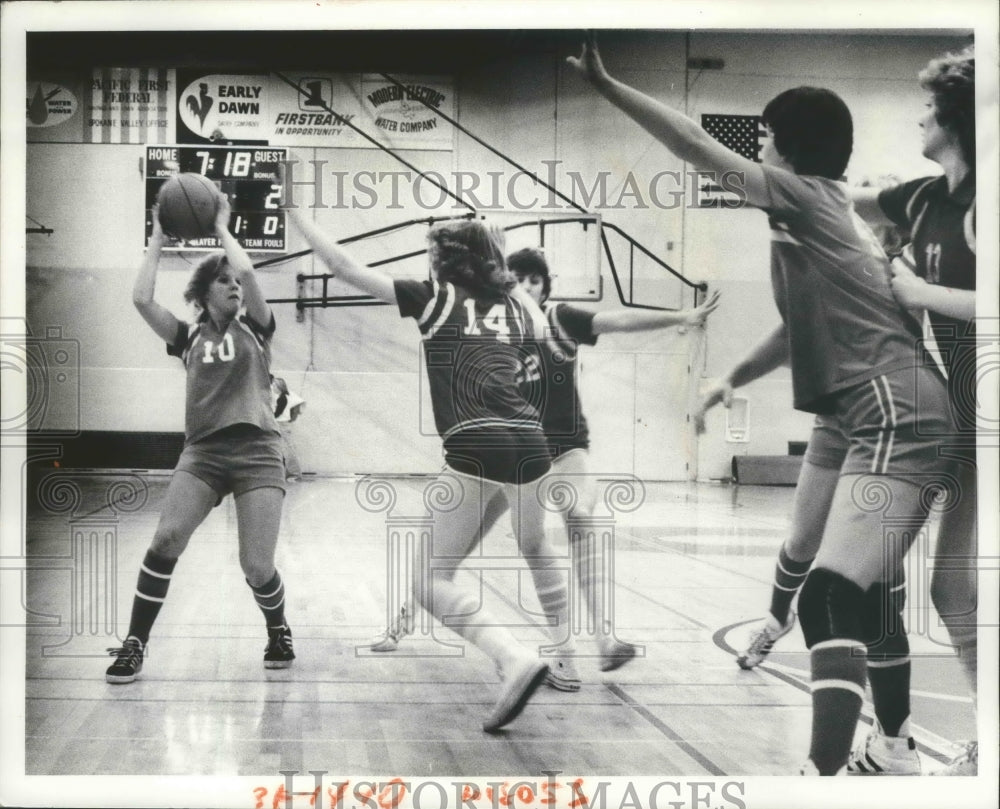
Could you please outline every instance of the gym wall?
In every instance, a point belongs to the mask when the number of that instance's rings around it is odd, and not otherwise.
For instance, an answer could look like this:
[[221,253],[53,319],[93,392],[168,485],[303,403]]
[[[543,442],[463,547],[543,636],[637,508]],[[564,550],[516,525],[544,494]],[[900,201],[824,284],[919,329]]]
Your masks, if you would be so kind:
[[[789,373],[783,369],[743,390],[750,402],[749,442],[726,442],[723,412],[712,413],[707,434],[695,441],[687,418],[693,383],[722,373],[779,320],[770,292],[767,224],[759,211],[697,208],[623,194],[631,181],[643,193],[657,172],[678,171],[687,183],[686,167],[592,92],[563,63],[567,39],[527,41],[515,53],[490,55],[482,64],[459,64],[451,74],[460,124],[541,177],[554,168],[557,187],[568,193],[575,173],[589,186],[604,174],[608,194],[587,206],[623,229],[688,278],[721,290],[724,298],[704,337],[695,334],[609,335],[582,353],[581,394],[592,429],[594,470],[668,480],[727,478],[733,454],[785,454],[788,442],[807,439],[812,418],[791,410]],[[141,146],[46,142],[27,145],[27,211],[54,233],[27,236],[27,322],[34,336],[58,325],[62,339],[80,342],[80,406],[54,386],[49,428],[108,434],[178,434],[183,428],[183,372],[131,306],[131,286],[142,255],[143,198]],[[831,87],[845,98],[855,117],[856,146],[847,182],[893,174],[903,179],[937,172],[921,155],[917,120],[924,106],[915,75],[932,55],[964,45],[964,37],[920,36],[628,32],[609,33],[600,43],[610,72],[697,118],[704,113],[756,115],[776,92],[804,83]],[[440,442],[433,430],[423,384],[417,329],[388,306],[311,309],[298,318],[293,304],[277,304],[273,370],[307,401],[305,414],[291,429],[303,469],[322,474],[434,472],[441,465]],[[505,183],[517,170],[470,138],[456,131],[451,151],[406,150],[399,154],[424,171],[473,173],[488,187],[490,172],[502,172]],[[312,213],[339,238],[401,220],[465,209],[425,210],[404,184],[400,209],[319,208]],[[630,266],[620,246],[615,248],[619,270],[630,268],[629,292],[636,303],[673,307],[692,306],[691,291],[648,261]],[[375,149],[292,148],[299,161],[319,160],[347,171],[394,171],[402,168],[392,157]],[[164,259],[156,298],[180,316],[189,316],[180,296],[196,255]],[[296,296],[295,274],[323,272],[319,263],[308,257],[259,272],[265,292],[271,299]],[[422,249],[424,232],[418,226],[386,242],[360,242],[354,249],[360,259],[373,262],[401,249]],[[603,265],[599,308],[619,307],[614,279]],[[723,69],[689,70],[687,58],[724,59]],[[544,191],[519,182],[523,197],[546,199]],[[101,452],[91,451],[81,463],[101,465]],[[289,250],[303,248],[292,232]],[[399,272],[421,273],[411,263]],[[352,292],[333,283],[331,292]]]

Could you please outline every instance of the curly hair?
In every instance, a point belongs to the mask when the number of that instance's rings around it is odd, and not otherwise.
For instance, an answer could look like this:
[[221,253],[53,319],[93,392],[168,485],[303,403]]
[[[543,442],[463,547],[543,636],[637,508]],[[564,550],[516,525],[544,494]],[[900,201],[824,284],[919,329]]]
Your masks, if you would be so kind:
[[975,59],[974,46],[970,46],[957,53],[949,53],[931,60],[918,75],[920,86],[932,95],[936,119],[938,124],[956,134],[963,157],[968,165],[975,166]]
[[196,267],[184,291],[184,302],[197,304],[203,311],[207,308],[205,303],[211,284],[223,271],[229,265],[224,251],[210,255],[203,259]]
[[507,256],[506,262],[509,269],[518,276],[525,275],[538,275],[542,281],[542,301],[547,300],[551,292],[552,283],[549,268],[543,251],[538,248],[523,248]]
[[433,272],[438,281],[452,283],[482,297],[499,297],[509,292],[517,283],[515,276],[508,270],[504,260],[504,233],[496,228],[490,228],[477,220],[451,220],[435,225],[428,233],[428,251]]
[[798,175],[817,175],[838,181],[843,175],[853,150],[853,120],[848,107],[838,95],[827,89],[804,86],[784,91],[767,103],[762,115],[763,123],[772,130],[775,148],[792,166]]

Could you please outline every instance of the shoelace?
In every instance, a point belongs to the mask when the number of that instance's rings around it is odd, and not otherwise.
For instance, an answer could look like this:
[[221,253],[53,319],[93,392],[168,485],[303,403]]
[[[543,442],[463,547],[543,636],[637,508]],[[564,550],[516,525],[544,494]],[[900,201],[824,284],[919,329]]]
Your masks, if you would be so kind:
[[108,647],[106,651],[108,652],[109,656],[114,656],[131,663],[136,658],[141,658],[142,654],[142,648],[133,644],[129,644],[121,647]]
[[409,617],[405,608],[402,608],[397,616],[386,630],[386,636],[394,640],[398,640],[402,637],[409,633]]
[[769,651],[769,647],[773,642],[767,627],[764,627],[753,634],[749,646],[749,651],[755,654],[764,651]]
[[293,652],[292,637],[287,631],[273,635],[270,639],[270,648],[276,648],[283,652]]

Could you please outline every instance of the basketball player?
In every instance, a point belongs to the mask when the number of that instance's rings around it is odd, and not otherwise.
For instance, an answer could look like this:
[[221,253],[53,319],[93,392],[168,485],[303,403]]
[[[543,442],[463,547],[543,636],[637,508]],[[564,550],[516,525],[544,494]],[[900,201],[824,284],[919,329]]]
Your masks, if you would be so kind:
[[185,444],[169,485],[153,539],[140,568],[127,637],[121,648],[109,650],[116,658],[105,674],[109,684],[132,683],[141,671],[150,632],[165,599],[174,569],[193,533],[225,495],[233,493],[237,516],[240,566],[256,602],[265,617],[268,639],[264,654],[264,668],[288,668],[294,659],[292,634],[284,616],[284,586],[274,561],[285,489],[285,471],[279,430],[270,403],[270,344],[275,328],[274,317],[255,279],[250,258],[229,231],[230,205],[222,194],[214,229],[225,251],[208,256],[196,268],[185,292],[185,300],[198,306],[200,314],[195,324],[182,322],[154,299],[157,270],[165,239],[156,208],[153,213],[153,229],[147,253],[134,286],[133,301],[141,316],[166,344],[168,353],[181,359],[186,370]]
[[[943,174],[914,180],[886,190],[862,189],[854,196],[857,211],[872,223],[892,223],[912,231],[911,245],[893,264],[893,293],[904,306],[920,315],[925,311],[946,372],[956,433],[940,436],[941,454],[949,459],[958,484],[958,501],[941,514],[931,588],[932,601],[955,647],[974,701],[977,688],[977,627],[976,526],[978,481],[975,442],[976,425],[975,228],[975,55],[971,47],[957,54],[948,54],[930,61],[919,75],[920,86],[928,93],[927,111],[920,122],[924,156],[939,164]],[[869,771],[887,741],[877,726],[852,758],[850,770]],[[941,774],[976,775],[978,764],[978,744],[972,740]]]
[[[601,671],[613,671],[635,657],[636,647],[615,637],[610,616],[603,615],[604,576],[596,538],[585,526],[595,507],[597,493],[592,476],[588,473],[589,429],[579,401],[577,352],[579,344],[595,345],[601,333],[648,331],[676,326],[700,327],[720,303],[717,291],[697,308],[675,312],[634,310],[594,311],[566,303],[548,303],[552,282],[548,262],[540,249],[526,247],[506,257],[508,268],[516,275],[519,285],[544,311],[552,340],[540,342],[541,363],[530,354],[525,381],[534,388],[528,399],[541,403],[543,426],[552,460],[551,476],[564,477],[575,493],[571,507],[561,512],[569,534],[573,571],[581,588],[592,624],[596,629]],[[561,691],[578,691],[582,684],[573,662],[572,634],[566,637],[567,613],[546,611],[562,654],[552,662],[546,684]],[[400,639],[412,629],[411,613],[404,604],[400,615],[371,645],[374,651],[393,651]],[[487,534],[507,506],[496,496],[486,507],[482,534]],[[545,563],[556,554],[547,547],[525,557],[531,567]],[[569,529],[572,522],[580,529],[578,533]]]
[[[536,482],[549,470],[550,462],[538,412],[523,396],[516,379],[536,330],[526,296],[518,294],[516,281],[503,264],[502,233],[487,229],[480,221],[458,220],[438,224],[428,231],[429,257],[435,281],[394,280],[378,270],[360,265],[296,208],[289,209],[290,219],[332,274],[356,288],[399,308],[401,316],[416,319],[425,349],[429,387],[437,430],[443,439],[446,467],[434,484],[448,493],[448,506],[435,513],[432,557],[419,560],[417,570],[430,571],[429,581],[418,575],[413,592],[415,600],[442,622],[449,616],[477,614],[477,623],[451,625],[454,630],[488,654],[504,675],[500,696],[482,728],[491,733],[512,721],[547,675],[549,667],[480,606],[478,597],[462,589],[454,580],[457,569],[478,541],[484,504],[502,492],[510,505],[514,532],[522,549],[541,547],[544,537],[544,511],[535,491]],[[566,577],[550,582],[552,597],[566,603]]]
[[[740,177],[747,203],[768,213],[772,236],[772,284],[784,327],[792,371],[795,408],[833,418],[850,443],[834,491],[819,553],[807,577],[799,600],[799,615],[811,657],[813,718],[809,758],[800,773],[834,775],[846,766],[866,683],[866,638],[871,624],[888,621],[883,605],[871,602],[869,591],[903,555],[928,514],[919,484],[910,477],[941,472],[935,438],[950,427],[945,385],[935,370],[918,363],[913,349],[920,332],[892,296],[888,259],[870,230],[855,214],[841,178],[853,147],[853,122],[845,103],[831,91],[804,86],[780,93],[766,105],[762,116],[767,132],[759,164],[738,155],[717,142],[687,116],[618,81],[606,73],[592,37],[585,42],[581,56],[567,61],[604,96],[695,169]],[[884,531],[884,509],[865,507],[875,494],[884,494],[905,530]]]
[[[941,514],[936,553],[945,563],[934,567],[930,596],[948,630],[974,698],[976,693],[976,580],[975,576],[977,489],[975,442],[975,229],[974,52],[970,50],[932,60],[919,76],[922,87],[929,93],[928,112],[920,124],[924,137],[923,155],[939,163],[944,173],[887,188],[851,188],[856,210],[875,226],[894,225],[912,234],[905,255],[893,262],[892,290],[901,304],[920,313],[926,309],[947,371],[956,434],[939,436],[943,456],[952,459],[959,498]],[[846,440],[818,419],[809,443],[796,491],[791,535],[781,549],[775,571],[770,613],[738,660],[745,669],[758,665],[795,621],[789,607],[816,554],[840,463],[846,454]],[[870,734],[852,754],[847,772],[855,775],[918,774],[921,766],[908,730],[910,662],[901,612],[905,597],[905,583],[900,572],[884,592],[894,630],[880,636],[879,651],[869,645],[869,676],[877,721]],[[728,403],[733,389],[767,373],[787,355],[780,341],[763,343],[705,395],[696,421],[702,430],[705,411],[720,401]],[[944,770],[931,774],[972,775],[977,773],[978,745],[972,740]]]

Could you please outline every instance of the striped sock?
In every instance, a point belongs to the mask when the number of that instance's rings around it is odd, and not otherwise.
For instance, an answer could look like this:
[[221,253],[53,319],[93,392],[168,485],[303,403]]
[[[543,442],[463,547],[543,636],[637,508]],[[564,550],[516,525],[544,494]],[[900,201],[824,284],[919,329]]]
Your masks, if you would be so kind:
[[257,587],[248,584],[252,590],[254,599],[264,615],[267,628],[285,627],[284,605],[285,599],[285,592],[282,579],[277,569],[273,577],[266,583]]
[[[421,605],[445,626],[478,647],[495,661],[502,664],[522,652],[521,645],[497,618],[484,609],[478,598],[466,592],[451,579],[436,575],[432,580],[430,593],[418,585],[414,593]],[[477,623],[471,622],[474,616]]]
[[563,653],[573,652],[573,637],[569,622],[567,578],[567,571],[559,565],[559,560],[551,557],[545,558],[526,556],[526,560],[531,570],[538,599],[544,613],[548,619],[548,632]]
[[140,568],[131,615],[128,635],[138,638],[146,646],[149,635],[167,594],[172,574],[178,560],[164,557],[149,549],[146,553]]
[[909,643],[901,612],[905,599],[905,583],[894,587],[878,582],[866,592],[866,607],[863,619],[867,649],[868,675],[876,717],[887,736],[899,736],[906,720],[910,714],[910,694],[911,664],[909,656]]
[[782,544],[775,569],[771,600],[770,612],[783,626],[788,620],[789,612],[792,601],[804,582],[813,560],[801,562],[792,560],[787,554]]
[[865,645],[859,641],[840,638],[817,643],[811,650],[813,722],[809,757],[821,775],[834,775],[847,763],[864,695],[866,675],[866,662]]

